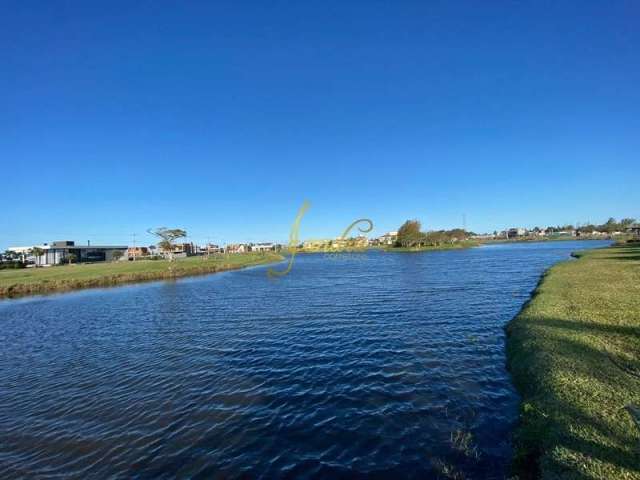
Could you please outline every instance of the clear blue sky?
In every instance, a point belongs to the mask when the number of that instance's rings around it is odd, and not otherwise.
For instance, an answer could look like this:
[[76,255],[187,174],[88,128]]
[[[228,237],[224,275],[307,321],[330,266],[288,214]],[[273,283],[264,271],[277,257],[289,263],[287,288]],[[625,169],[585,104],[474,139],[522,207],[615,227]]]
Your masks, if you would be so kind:
[[428,229],[458,227],[465,213],[469,230],[491,231],[509,226],[604,221],[609,215],[640,217],[640,5],[637,1],[487,2],[468,1],[364,2],[35,2],[3,1],[0,13],[0,154],[2,169],[0,247],[63,239],[101,243],[130,243],[134,231],[142,244],[151,242],[144,230],[153,226],[185,227],[194,241],[286,240],[295,213],[305,198],[313,203],[300,228],[302,238],[337,236],[354,218],[369,217],[376,223],[376,233],[394,229],[407,218],[419,218]]

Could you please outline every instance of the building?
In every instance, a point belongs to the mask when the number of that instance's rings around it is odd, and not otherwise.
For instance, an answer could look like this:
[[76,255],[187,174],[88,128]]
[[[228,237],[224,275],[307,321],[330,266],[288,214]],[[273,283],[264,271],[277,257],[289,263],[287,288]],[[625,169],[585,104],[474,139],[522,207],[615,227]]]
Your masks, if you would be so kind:
[[569,236],[576,236],[576,230],[559,230],[561,231],[556,231],[554,236],[566,237]]
[[350,239],[348,240],[350,240],[349,244],[355,248],[366,248],[368,245],[368,239],[366,236],[360,235],[360,236]]
[[[114,246],[76,245],[74,241],[55,241],[48,244],[37,245],[26,247],[10,247],[8,250],[21,256],[24,261],[31,261],[37,266],[51,266],[69,262],[74,263],[97,262],[114,260],[117,256],[123,256],[127,251],[127,246]],[[41,255],[33,255],[33,249],[38,249],[42,252]]]
[[308,240],[303,242],[303,249],[308,250],[318,250],[322,249],[331,248],[333,243],[331,240],[321,239],[314,239],[312,240]]
[[158,254],[166,258],[170,257],[173,258],[182,258],[196,254],[196,246],[192,243],[179,243],[177,244],[173,244],[171,250],[161,248],[158,248]]
[[244,244],[230,244],[226,246],[226,253],[246,253],[250,250],[249,249],[248,245]]
[[139,247],[129,247],[127,250],[127,257],[130,258],[136,258],[148,256],[150,255],[149,249],[146,247],[141,247],[143,246]]
[[180,243],[178,244],[174,244],[173,247],[173,253],[178,255],[183,254],[187,256],[195,255],[196,251],[196,249],[193,243]]
[[255,244],[251,244],[250,247],[250,251],[255,252],[277,251],[277,245],[272,243],[259,243]]
[[625,230],[629,233],[633,234],[636,238],[640,238],[640,223],[635,223],[631,225]]
[[213,254],[224,253],[224,248],[217,246],[219,245],[211,244],[206,244],[208,245],[200,246],[199,248],[199,252],[205,254]]
[[391,231],[393,232],[388,232],[378,238],[378,243],[381,245],[392,245],[396,242],[398,234],[397,231]]
[[507,238],[515,238],[525,236],[527,233],[526,229],[519,227],[515,228],[512,228],[508,229],[507,234]]

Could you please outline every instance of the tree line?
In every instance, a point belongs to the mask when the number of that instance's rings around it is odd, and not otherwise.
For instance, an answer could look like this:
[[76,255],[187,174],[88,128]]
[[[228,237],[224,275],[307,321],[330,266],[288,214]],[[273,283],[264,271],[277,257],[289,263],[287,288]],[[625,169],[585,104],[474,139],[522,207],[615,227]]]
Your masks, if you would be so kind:
[[619,221],[617,221],[614,217],[610,217],[605,223],[598,225],[590,224],[581,226],[576,230],[583,232],[588,232],[597,231],[609,233],[617,232],[618,231],[623,232],[637,221],[633,218],[624,218]]
[[464,240],[468,238],[468,234],[465,230],[458,228],[450,230],[445,230],[429,231],[423,232],[420,221],[414,219],[405,221],[398,230],[397,237],[394,246],[405,248],[436,247],[448,244],[452,244]]

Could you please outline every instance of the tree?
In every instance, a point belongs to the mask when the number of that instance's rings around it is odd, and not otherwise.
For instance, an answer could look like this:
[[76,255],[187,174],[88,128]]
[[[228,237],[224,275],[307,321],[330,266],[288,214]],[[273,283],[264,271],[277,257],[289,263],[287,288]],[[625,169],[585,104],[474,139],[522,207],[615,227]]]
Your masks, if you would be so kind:
[[77,261],[77,255],[73,253],[69,253],[66,259],[68,264],[76,263]]
[[187,232],[182,229],[169,229],[165,227],[160,227],[155,229],[148,229],[147,232],[159,238],[158,247],[163,251],[169,253],[169,261],[174,261],[173,251],[174,249],[174,241],[180,238],[183,238],[187,236]]
[[608,233],[612,233],[618,230],[620,228],[619,227],[615,218],[611,217],[607,220],[607,222],[601,226],[601,229],[607,232]]
[[423,237],[421,230],[421,223],[417,220],[407,220],[398,230],[397,239],[397,243],[402,247],[412,247],[418,245]]
[[45,253],[43,249],[38,247],[34,247],[30,249],[30,254],[35,257],[35,266],[37,267],[39,264],[39,258]]
[[620,222],[621,229],[624,231],[625,230],[635,223],[637,221],[633,218],[622,218]]
[[120,260],[123,256],[124,255],[122,251],[118,250],[114,250],[112,254],[112,258],[115,262],[116,261]]
[[444,231],[440,230],[441,231],[430,231],[424,234],[424,239],[427,244],[433,246],[438,246],[447,241],[451,239]]
[[465,230],[458,228],[451,230],[448,232],[446,232],[449,237],[451,242],[460,241],[464,241],[467,237],[467,233]]
[[596,226],[592,224],[582,225],[578,230],[582,233],[586,233],[589,234],[593,232],[598,230]]

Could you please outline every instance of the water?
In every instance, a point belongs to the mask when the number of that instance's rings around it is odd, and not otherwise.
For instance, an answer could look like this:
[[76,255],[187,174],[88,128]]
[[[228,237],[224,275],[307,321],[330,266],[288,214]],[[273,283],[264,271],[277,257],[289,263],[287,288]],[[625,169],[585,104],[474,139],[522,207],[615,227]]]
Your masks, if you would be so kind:
[[270,281],[263,267],[190,279],[0,302],[0,477],[153,478],[361,478],[434,478],[447,467],[470,478],[506,478],[510,454],[510,435],[517,417],[518,400],[505,367],[504,325],[518,312],[546,268],[577,250],[606,242],[564,242],[500,245],[457,251],[407,254],[374,252],[337,256],[299,255],[291,275]]

